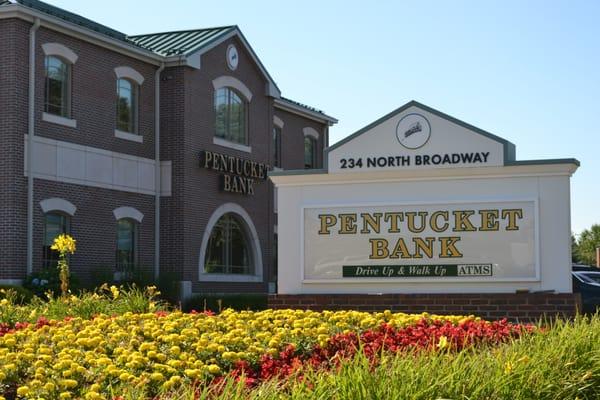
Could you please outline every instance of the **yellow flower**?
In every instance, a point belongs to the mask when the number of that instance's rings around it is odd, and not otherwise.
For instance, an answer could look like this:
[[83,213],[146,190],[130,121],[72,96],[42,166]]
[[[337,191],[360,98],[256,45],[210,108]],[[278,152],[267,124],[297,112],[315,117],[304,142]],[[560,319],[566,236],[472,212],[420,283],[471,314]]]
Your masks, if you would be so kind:
[[438,349],[442,350],[447,348],[449,347],[449,343],[447,337],[445,336],[440,336],[439,341],[437,345]]
[[22,386],[17,389],[17,395],[20,397],[25,397],[29,394],[29,390],[30,391],[28,386]]
[[55,250],[62,254],[73,254],[76,250],[76,240],[69,235],[65,234],[61,234],[56,237],[51,247],[51,249]]
[[504,372],[507,374],[510,374],[513,370],[513,363],[511,361],[507,361],[505,364]]
[[117,299],[119,296],[120,292],[119,290],[116,286],[112,285],[110,288],[111,293],[112,291],[113,299]]
[[208,371],[212,374],[216,374],[220,373],[220,368],[219,366],[215,364],[212,364],[208,366]]

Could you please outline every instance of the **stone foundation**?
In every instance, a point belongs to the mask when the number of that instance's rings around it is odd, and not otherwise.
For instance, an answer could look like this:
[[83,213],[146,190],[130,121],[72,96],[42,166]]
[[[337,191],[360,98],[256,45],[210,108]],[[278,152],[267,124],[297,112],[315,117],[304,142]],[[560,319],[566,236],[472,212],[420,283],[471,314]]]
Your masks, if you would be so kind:
[[269,307],[275,309],[283,309],[338,310],[379,311],[388,309],[395,312],[416,313],[425,312],[443,315],[456,314],[473,315],[492,320],[506,318],[510,320],[527,321],[535,321],[543,317],[553,318],[557,316],[572,317],[581,309],[581,296],[577,293],[475,293],[473,294],[383,294],[379,295],[343,294],[329,294],[269,295],[268,302]]

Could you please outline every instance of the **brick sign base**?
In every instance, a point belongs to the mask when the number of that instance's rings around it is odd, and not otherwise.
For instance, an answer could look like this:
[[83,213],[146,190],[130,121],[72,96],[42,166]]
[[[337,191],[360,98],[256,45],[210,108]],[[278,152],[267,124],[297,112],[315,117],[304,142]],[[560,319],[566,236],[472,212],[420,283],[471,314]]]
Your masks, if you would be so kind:
[[338,310],[381,311],[388,309],[395,312],[414,313],[425,312],[442,315],[455,314],[476,315],[490,320],[506,318],[511,320],[528,321],[535,321],[545,317],[552,318],[558,316],[567,317],[573,317],[581,307],[581,299],[579,293],[528,293],[494,294],[482,293],[480,294],[389,294],[375,295],[335,294],[269,295],[268,302],[269,307],[275,309],[283,309]]

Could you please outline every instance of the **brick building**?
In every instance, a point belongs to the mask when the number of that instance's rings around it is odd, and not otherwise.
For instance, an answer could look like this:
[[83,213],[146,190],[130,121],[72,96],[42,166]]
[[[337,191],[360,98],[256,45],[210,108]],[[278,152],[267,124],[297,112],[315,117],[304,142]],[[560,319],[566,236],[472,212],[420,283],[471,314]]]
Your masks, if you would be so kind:
[[19,283],[30,273],[55,266],[57,255],[48,247],[55,236],[64,231],[77,238],[78,250],[71,258],[72,272],[84,280],[97,273],[121,276],[134,270],[156,277],[167,272],[180,283],[185,297],[197,292],[273,292],[276,277],[275,254],[277,213],[272,184],[265,179],[268,169],[321,168],[324,150],[328,143],[328,127],[337,121],[320,111],[285,98],[237,26],[130,36],[37,0],[0,0],[0,52],[3,74],[0,84],[0,155],[0,191],[2,226],[0,230],[0,283]]

